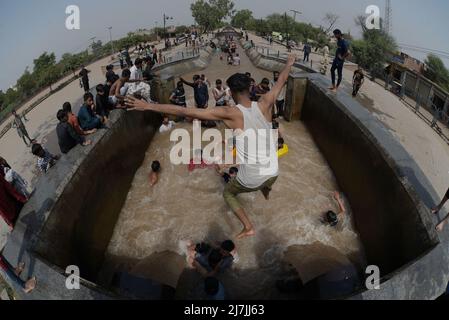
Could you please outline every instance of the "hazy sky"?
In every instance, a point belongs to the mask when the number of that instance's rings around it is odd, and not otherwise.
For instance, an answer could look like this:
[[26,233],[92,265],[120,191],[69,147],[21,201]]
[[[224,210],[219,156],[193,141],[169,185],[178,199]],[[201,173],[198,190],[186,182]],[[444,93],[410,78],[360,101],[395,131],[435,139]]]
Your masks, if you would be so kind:
[[[164,12],[174,17],[174,24],[192,24],[190,5],[194,0],[40,0],[0,0],[0,37],[1,41],[0,58],[2,65],[0,76],[0,89],[5,90],[16,82],[27,66],[33,67],[33,59],[45,51],[55,52],[58,59],[65,52],[75,53],[86,49],[92,36],[106,43],[109,39],[108,26],[112,26],[113,39],[140,28],[150,28],[162,25],[162,16]],[[442,51],[449,52],[448,32],[449,28],[449,0],[392,0],[393,14],[393,34],[398,42]],[[234,0],[237,9],[251,9],[255,17],[260,18],[275,12],[282,13],[291,9],[300,10],[303,14],[296,19],[318,25],[322,23],[325,13],[331,12],[341,16],[338,25],[345,32],[349,30],[356,35],[360,35],[354,22],[354,17],[365,12],[365,8],[371,4],[379,6],[383,16],[385,0],[380,0]],[[81,29],[70,31],[65,28],[65,8],[69,5],[79,5],[81,17]],[[417,58],[424,59],[426,54],[404,50]],[[448,67],[449,60],[444,60]]]

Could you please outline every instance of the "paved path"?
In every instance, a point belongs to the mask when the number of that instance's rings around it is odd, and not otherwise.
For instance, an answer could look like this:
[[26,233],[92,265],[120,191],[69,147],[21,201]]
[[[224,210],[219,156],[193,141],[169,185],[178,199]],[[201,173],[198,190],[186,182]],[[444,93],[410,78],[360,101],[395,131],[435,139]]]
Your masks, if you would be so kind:
[[[421,168],[433,185],[439,195],[443,196],[449,184],[449,174],[448,170],[449,158],[449,147],[429,125],[424,120],[420,118],[395,95],[385,89],[380,85],[366,78],[365,83],[356,99],[378,119],[384,124],[387,129],[391,132],[410,154]],[[343,81],[340,90],[348,93],[352,93],[352,76],[355,69],[355,65],[350,63],[345,65],[343,73]],[[275,43],[270,47],[268,41],[253,34],[249,34],[249,38],[253,41],[256,46],[262,46],[271,48],[271,51],[275,52],[279,51],[281,56],[287,55],[287,49],[283,46]],[[322,55],[311,53],[310,58],[313,62],[313,69],[318,70],[320,66]],[[304,58],[302,50],[294,50],[300,59]],[[331,84],[329,66],[327,74],[329,81],[329,87]],[[332,63],[332,57],[328,60]]]
[[[26,115],[29,121],[25,123],[30,136],[42,144],[51,152],[55,154],[60,153],[55,130],[57,123],[56,114],[66,100],[71,103],[75,115],[82,104],[82,98],[84,91],[79,85],[79,81],[77,80],[72,82],[43,101]],[[19,137],[15,129],[10,129],[0,140],[0,154],[12,167],[16,171],[27,181],[32,188],[39,175],[36,165],[36,159],[31,153],[30,148],[25,146],[24,142]],[[100,83],[104,83],[105,77],[102,68],[112,62],[112,57],[108,56],[85,67],[90,70],[89,77],[91,87],[91,92],[95,92],[95,86]],[[8,232],[8,228],[2,219],[0,219],[0,251],[6,242]],[[22,111],[29,105],[43,96],[48,93],[48,89],[46,89],[17,110]],[[185,44],[181,44],[168,52],[164,52],[163,55],[170,55],[185,50]],[[71,75],[55,83],[55,87],[59,84],[70,79]],[[0,125],[0,131],[13,119],[11,118]],[[161,50],[165,45],[161,41],[156,47]],[[118,73],[121,71],[117,68],[114,72]]]

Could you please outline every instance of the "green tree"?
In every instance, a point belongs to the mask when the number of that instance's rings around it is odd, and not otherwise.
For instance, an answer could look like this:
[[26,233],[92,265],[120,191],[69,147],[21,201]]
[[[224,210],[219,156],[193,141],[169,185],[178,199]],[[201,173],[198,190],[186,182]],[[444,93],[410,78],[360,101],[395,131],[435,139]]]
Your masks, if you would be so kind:
[[28,67],[25,70],[25,71],[21,77],[17,80],[17,84],[16,85],[19,92],[23,97],[28,97],[32,95],[36,88],[37,84],[36,84],[34,76],[29,72]]
[[61,77],[61,66],[57,65],[59,66],[49,66],[43,70],[42,70],[40,74],[39,83],[41,87],[50,86],[50,91],[53,91],[52,85]]
[[98,55],[101,51],[103,44],[102,46],[102,41],[100,40],[97,41],[92,43],[91,47],[94,55]]
[[191,4],[191,9],[192,15],[196,22],[203,30],[205,32],[213,30],[219,27],[225,18],[233,16],[234,10],[234,3],[230,0],[197,0]]
[[10,88],[5,92],[4,99],[4,103],[5,107],[7,107],[12,104],[15,103],[19,100],[20,96],[18,91],[11,88]]
[[352,49],[356,62],[365,69],[369,71],[373,77],[382,77],[384,72],[384,67],[390,60],[391,54],[398,50],[395,39],[384,31],[375,29],[370,30],[365,27],[362,19],[358,18],[359,24],[362,28],[363,36],[363,40],[356,40],[352,42]]
[[38,73],[42,70],[46,69],[47,67],[52,66],[56,64],[56,58],[54,53],[50,53],[44,52],[44,53],[40,55],[37,59],[34,59],[34,72]]
[[253,12],[247,9],[245,9],[236,12],[231,21],[231,25],[237,28],[243,28],[247,29],[248,23],[252,20],[253,20]]
[[425,61],[426,67],[424,74],[427,78],[436,83],[449,90],[449,70],[445,66],[442,60],[437,56],[430,53]]
[[5,92],[4,94],[2,90],[0,90],[0,111],[3,110],[5,99]]

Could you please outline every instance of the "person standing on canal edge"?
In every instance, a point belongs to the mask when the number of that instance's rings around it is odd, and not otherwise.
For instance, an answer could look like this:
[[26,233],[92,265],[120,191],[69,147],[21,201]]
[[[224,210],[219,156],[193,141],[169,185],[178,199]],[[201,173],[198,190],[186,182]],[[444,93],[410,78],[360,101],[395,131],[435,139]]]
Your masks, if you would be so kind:
[[[337,91],[342,81],[343,77],[343,69],[345,60],[349,55],[349,50],[348,45],[346,41],[343,37],[342,33],[339,29],[335,29],[333,33],[337,40],[337,46],[336,55],[333,62],[331,70],[332,83],[332,87],[330,88],[333,92]],[[338,79],[336,84],[336,78],[335,74],[336,70],[338,74]]]

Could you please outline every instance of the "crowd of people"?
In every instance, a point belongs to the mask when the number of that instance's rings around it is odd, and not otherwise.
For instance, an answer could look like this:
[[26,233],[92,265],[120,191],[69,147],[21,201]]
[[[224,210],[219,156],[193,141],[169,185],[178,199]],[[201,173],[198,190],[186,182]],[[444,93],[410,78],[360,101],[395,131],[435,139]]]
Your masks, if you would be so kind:
[[239,53],[237,53],[237,44],[234,40],[233,36],[228,36],[224,41],[221,46],[219,50],[223,53],[221,54],[220,55],[220,60],[224,60],[224,58],[223,54],[226,55],[226,60],[228,65],[237,66],[241,65],[241,61]]
[[[153,103],[149,82],[155,77],[151,69],[160,61],[160,52],[153,46],[141,44],[137,48],[138,57],[132,62],[127,48],[120,55],[121,76],[116,74],[112,65],[107,66],[105,81],[95,87],[96,96],[90,92],[88,70],[83,67],[79,74],[84,92],[83,103],[76,116],[73,112],[71,104],[66,101],[56,115],[59,121],[56,132],[61,153],[67,154],[77,145],[88,146],[92,141],[86,137],[98,130],[108,129],[109,113],[115,109],[126,109],[140,111],[151,111],[163,114],[163,120],[158,132],[167,133],[177,125],[169,116],[175,116],[177,121],[201,120],[208,128],[221,121],[230,129],[278,130],[279,136],[276,144],[270,144],[270,151],[278,153],[282,150],[288,150],[280,125],[280,119],[285,116],[286,81],[296,60],[295,55],[289,55],[284,69],[280,72],[273,72],[273,79],[263,78],[258,84],[250,73],[236,73],[226,80],[216,79],[214,88],[204,74],[194,75],[191,83],[181,77],[169,98],[171,105]],[[223,198],[243,226],[243,230],[237,235],[237,239],[255,236],[256,229],[236,196],[240,194],[260,191],[267,201],[279,174],[278,158],[275,163],[260,158],[258,164],[219,165],[204,159],[202,150],[197,150],[187,169],[191,172],[197,169],[214,168],[224,183]],[[187,250],[189,265],[197,270],[204,278],[204,290],[209,298],[219,300],[225,298],[225,289],[217,276],[232,266],[237,256],[235,244],[229,239],[217,245],[188,243]],[[12,229],[20,211],[30,196],[25,180],[18,175],[4,159],[0,157],[0,215]],[[52,154],[28,134],[23,121],[28,119],[13,112],[14,126],[26,145],[31,147],[32,154],[36,157],[38,170],[44,174],[57,163],[61,156]],[[337,91],[341,83],[344,63],[350,52],[340,30],[334,30],[338,47],[331,71],[332,77],[332,91]],[[0,266],[24,288],[25,292],[30,292],[36,285],[35,277],[26,281],[20,279],[22,264],[14,268],[0,254]],[[330,210],[323,215],[323,223],[335,227],[341,220],[346,211],[341,195],[336,192],[334,196],[339,208],[338,214]],[[229,65],[241,65],[236,43],[232,37],[228,37],[223,45]],[[158,182],[162,171],[160,162],[156,160],[150,165],[149,184],[154,187]],[[237,136],[232,141],[234,157],[246,158],[245,141]],[[364,80],[363,70],[359,68],[354,74],[353,81],[354,85],[353,96],[356,96]],[[185,85],[193,88],[195,108],[187,108]],[[442,201],[433,211],[437,215],[449,198],[449,189]],[[436,227],[440,232],[449,220],[449,215]],[[270,163],[270,167],[260,174],[261,163]],[[304,62],[309,59],[309,50],[304,47]],[[209,108],[210,91],[216,107]],[[191,35],[191,40],[195,46],[196,35]],[[334,76],[337,71],[338,79]]]

